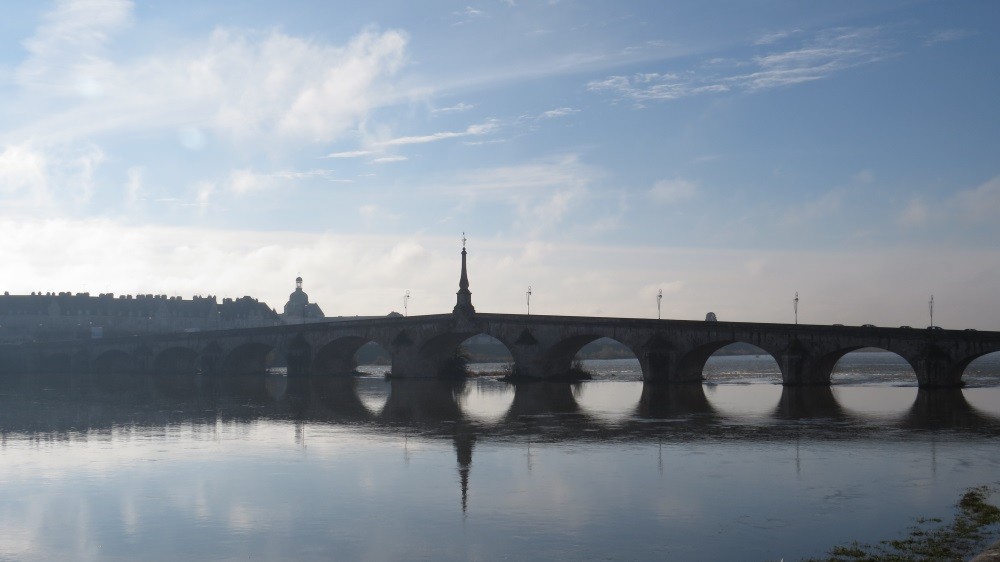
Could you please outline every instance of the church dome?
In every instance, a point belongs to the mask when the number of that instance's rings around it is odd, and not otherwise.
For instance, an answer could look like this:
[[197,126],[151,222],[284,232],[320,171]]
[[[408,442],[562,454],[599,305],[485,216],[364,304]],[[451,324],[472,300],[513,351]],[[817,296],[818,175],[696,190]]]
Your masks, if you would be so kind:
[[301,276],[295,279],[296,285],[295,291],[290,294],[288,301],[284,307],[284,317],[311,318],[322,318],[323,314],[318,305],[310,303],[308,295],[303,291],[302,286],[303,280]]

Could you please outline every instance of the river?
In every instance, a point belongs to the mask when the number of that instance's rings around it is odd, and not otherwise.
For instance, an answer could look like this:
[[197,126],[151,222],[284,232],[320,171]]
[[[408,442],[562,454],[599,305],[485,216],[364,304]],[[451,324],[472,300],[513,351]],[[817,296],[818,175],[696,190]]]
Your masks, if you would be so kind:
[[[248,377],[8,376],[0,380],[0,560],[179,560],[399,560],[589,559],[606,560],[789,560],[822,555],[837,544],[895,538],[920,516],[949,517],[963,489],[1000,481],[1000,359],[992,356],[971,366],[963,390],[918,391],[912,371],[890,353],[853,353],[837,367],[832,388],[782,388],[773,359],[748,356],[712,357],[704,385],[642,385],[635,360],[585,361],[595,380],[577,384],[533,383],[510,385],[485,375],[462,382],[385,380],[377,366],[356,377],[298,379],[277,375]],[[476,371],[499,371],[502,366],[473,365]]]

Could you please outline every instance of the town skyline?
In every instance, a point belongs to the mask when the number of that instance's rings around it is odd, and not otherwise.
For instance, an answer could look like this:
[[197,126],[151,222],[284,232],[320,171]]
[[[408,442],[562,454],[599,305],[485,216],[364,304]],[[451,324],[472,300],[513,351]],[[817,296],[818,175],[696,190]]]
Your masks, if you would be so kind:
[[478,311],[524,313],[530,285],[532,313],[655,318],[661,289],[663,318],[701,320],[709,310],[725,321],[792,322],[794,293],[800,293],[799,322],[928,326],[928,300],[935,295],[935,323],[948,328],[1000,329],[1000,249],[1000,187],[997,34],[1000,12],[992,3],[892,2],[741,3],[467,2],[418,6],[388,1],[335,8],[319,2],[250,3],[241,8],[180,2],[160,6],[112,0],[23,3],[7,7],[0,35],[0,257],[4,262],[2,291],[139,294],[251,296],[279,309],[301,274],[307,294],[331,317],[401,312],[406,291],[410,315],[448,312],[455,302],[462,232],[468,233],[470,291]]

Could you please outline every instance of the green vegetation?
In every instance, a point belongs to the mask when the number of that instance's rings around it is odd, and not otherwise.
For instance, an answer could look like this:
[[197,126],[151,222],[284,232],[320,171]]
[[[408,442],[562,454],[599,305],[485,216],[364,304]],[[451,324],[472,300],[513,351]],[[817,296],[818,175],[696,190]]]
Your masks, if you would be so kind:
[[902,539],[886,540],[874,545],[857,543],[833,548],[828,558],[815,559],[835,562],[949,560],[964,560],[975,554],[996,534],[1000,525],[1000,509],[986,500],[998,489],[988,486],[981,486],[967,490],[956,506],[959,510],[952,522],[944,525],[941,519],[919,519],[916,525],[910,529],[908,535]]

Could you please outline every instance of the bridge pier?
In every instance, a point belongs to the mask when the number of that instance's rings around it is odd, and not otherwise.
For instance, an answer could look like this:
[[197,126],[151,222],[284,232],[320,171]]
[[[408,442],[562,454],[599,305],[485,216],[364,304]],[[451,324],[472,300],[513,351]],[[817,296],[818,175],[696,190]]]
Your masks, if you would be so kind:
[[537,343],[533,345],[526,345],[522,344],[511,346],[509,350],[513,359],[514,366],[512,375],[516,377],[525,378],[543,379],[547,376],[546,367],[545,354],[539,351]]
[[431,378],[436,377],[440,366],[433,361],[428,360],[416,345],[407,345],[398,347],[391,352],[391,376],[394,378]]
[[674,349],[645,348],[639,351],[638,356],[644,382],[667,383],[700,383],[703,379],[701,369],[685,362],[678,352]]
[[831,370],[822,368],[809,358],[800,356],[782,354],[778,361],[782,376],[782,384],[786,386],[829,386],[831,382]]
[[314,357],[314,354],[310,345],[300,333],[296,335],[284,350],[279,349],[278,352],[284,351],[286,359],[287,371],[287,376],[305,376],[310,375]]
[[960,362],[953,360],[946,352],[936,345],[928,343],[915,358],[907,358],[917,374],[919,388],[952,388],[964,386],[961,378],[964,365]]
[[830,386],[832,369],[836,362],[823,361],[818,350],[808,348],[796,337],[786,348],[778,353],[771,353],[776,357],[782,376],[782,384],[786,386]]

